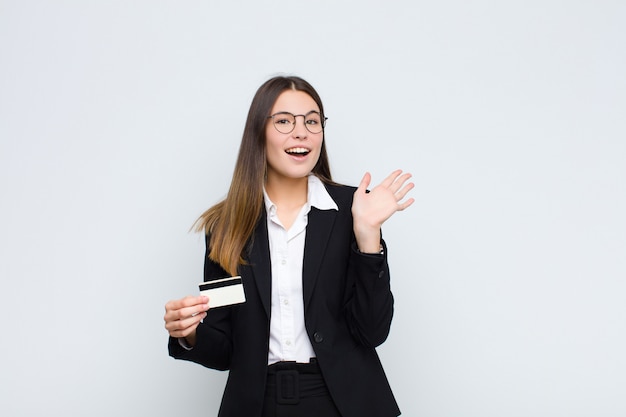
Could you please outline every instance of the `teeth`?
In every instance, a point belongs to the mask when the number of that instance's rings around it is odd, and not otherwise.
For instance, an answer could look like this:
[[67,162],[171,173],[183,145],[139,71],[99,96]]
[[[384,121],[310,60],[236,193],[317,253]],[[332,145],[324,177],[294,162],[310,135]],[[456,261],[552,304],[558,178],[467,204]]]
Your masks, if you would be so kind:
[[294,154],[304,154],[309,152],[309,150],[305,148],[302,148],[299,147],[295,148],[291,148],[286,150],[287,153]]

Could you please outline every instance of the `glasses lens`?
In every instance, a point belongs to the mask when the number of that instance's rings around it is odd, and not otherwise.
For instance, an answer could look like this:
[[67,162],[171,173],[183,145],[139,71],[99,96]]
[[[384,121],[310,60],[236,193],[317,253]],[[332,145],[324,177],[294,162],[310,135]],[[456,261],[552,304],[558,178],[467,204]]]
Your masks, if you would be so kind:
[[292,114],[288,113],[278,113],[272,116],[274,125],[277,130],[282,133],[290,133],[294,129],[295,123],[295,118]]
[[305,125],[309,132],[314,133],[320,133],[323,129],[323,122],[322,118],[320,114],[316,112],[310,112],[305,117]]

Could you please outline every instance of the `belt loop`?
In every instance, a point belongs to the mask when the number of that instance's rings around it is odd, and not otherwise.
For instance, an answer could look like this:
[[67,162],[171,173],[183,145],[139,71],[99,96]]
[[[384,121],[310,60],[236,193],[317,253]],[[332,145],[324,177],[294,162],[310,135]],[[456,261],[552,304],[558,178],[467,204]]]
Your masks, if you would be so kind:
[[278,404],[298,404],[300,399],[299,384],[299,373],[295,370],[281,370],[276,372],[276,400]]

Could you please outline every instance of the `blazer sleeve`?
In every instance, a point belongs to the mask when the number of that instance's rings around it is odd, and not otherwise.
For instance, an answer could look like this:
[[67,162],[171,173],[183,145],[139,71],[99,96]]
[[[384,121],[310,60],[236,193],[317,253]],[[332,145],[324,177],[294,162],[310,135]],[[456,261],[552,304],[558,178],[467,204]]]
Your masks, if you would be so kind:
[[[168,345],[169,353],[173,358],[191,361],[212,369],[223,370],[229,369],[232,355],[231,319],[232,309],[226,306],[208,310],[206,318],[198,326],[196,332],[196,345],[189,350],[182,347],[176,338],[170,337]],[[208,257],[210,236],[206,236],[206,249],[204,271],[204,281],[230,276],[230,275]]]
[[350,251],[346,285],[346,298],[345,303],[348,326],[353,337],[358,342],[367,347],[374,348],[383,343],[388,338],[393,315],[394,301],[390,286],[390,279],[386,243],[381,239],[383,249],[381,254],[364,254],[359,251],[354,241]]

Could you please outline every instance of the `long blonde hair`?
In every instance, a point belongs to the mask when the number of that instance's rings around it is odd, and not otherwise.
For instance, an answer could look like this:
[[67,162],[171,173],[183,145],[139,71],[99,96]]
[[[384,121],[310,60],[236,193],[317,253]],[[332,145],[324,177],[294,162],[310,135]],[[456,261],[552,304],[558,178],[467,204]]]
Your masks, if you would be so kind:
[[[209,247],[209,258],[218,264],[231,275],[237,275],[238,266],[245,264],[245,249],[261,216],[263,208],[263,189],[267,164],[265,146],[265,129],[271,110],[279,95],[286,90],[304,91],[318,104],[322,117],[324,113],[323,106],[318,94],[310,84],[301,78],[293,76],[278,76],[270,79],[260,86],[253,99],[249,110],[230,187],[226,198],[204,212],[196,221],[193,227],[195,231],[202,231],[210,236]],[[325,183],[333,183],[324,140],[323,139],[320,156],[312,172]]]

